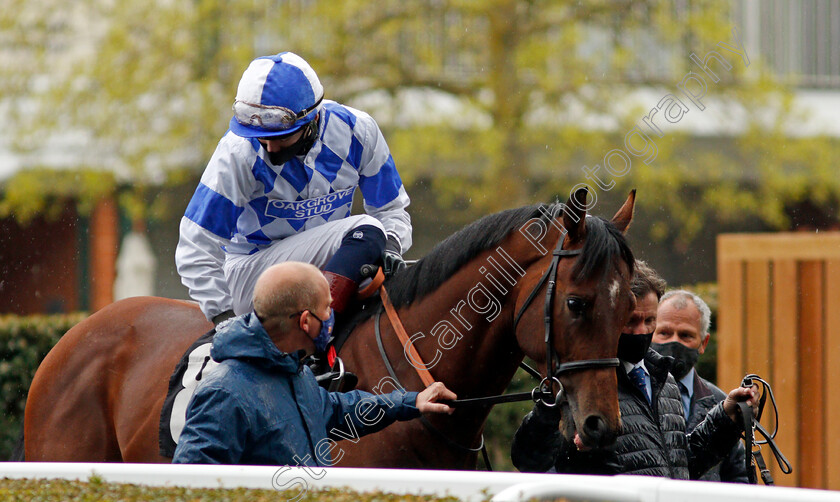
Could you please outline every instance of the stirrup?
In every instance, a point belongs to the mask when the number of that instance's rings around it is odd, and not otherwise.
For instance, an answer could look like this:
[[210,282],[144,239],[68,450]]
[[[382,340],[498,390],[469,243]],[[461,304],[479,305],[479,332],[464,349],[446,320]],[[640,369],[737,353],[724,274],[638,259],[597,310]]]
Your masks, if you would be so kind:
[[343,361],[337,356],[332,368],[327,369],[325,365],[319,365],[319,369],[323,369],[326,371],[319,371],[316,375],[316,380],[320,386],[331,392],[347,392],[354,389],[358,382],[358,377],[354,373],[345,371]]

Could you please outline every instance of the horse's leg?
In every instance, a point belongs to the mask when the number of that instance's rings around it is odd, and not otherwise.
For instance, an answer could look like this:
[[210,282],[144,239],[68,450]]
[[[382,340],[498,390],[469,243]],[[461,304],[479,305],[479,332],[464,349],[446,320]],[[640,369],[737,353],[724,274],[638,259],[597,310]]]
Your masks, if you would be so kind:
[[157,463],[170,463],[172,458],[164,457],[159,454],[158,438],[160,414],[164,400],[162,396],[154,405],[146,416],[146,420],[134,431],[130,439],[119,442],[123,444],[122,453],[125,461],[130,462]]

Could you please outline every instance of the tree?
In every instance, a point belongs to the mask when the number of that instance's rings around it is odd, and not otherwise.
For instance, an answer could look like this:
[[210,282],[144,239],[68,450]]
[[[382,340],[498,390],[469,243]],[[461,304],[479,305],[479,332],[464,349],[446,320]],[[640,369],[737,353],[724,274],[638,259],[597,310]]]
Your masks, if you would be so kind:
[[[625,137],[665,95],[679,96],[677,85],[688,71],[703,73],[688,57],[717,49],[733,64],[716,83],[707,82],[706,112],[693,107],[682,124],[725,109],[740,110],[738,136],[704,143],[675,126],[654,139],[656,158],[631,156],[632,169],[615,179],[619,191],[638,187],[640,210],[647,217],[650,237],[684,248],[701,234],[709,221],[733,222],[755,217],[771,228],[785,228],[791,205],[810,197],[825,207],[836,203],[840,187],[827,170],[837,144],[825,138],[792,139],[784,126],[792,117],[791,94],[768,78],[755,54],[748,65],[715,44],[733,42],[728,1],[715,1],[427,0],[301,0],[264,3],[211,0],[184,2],[157,0],[144,6],[127,0],[83,0],[70,6],[53,0],[42,0],[4,9],[0,17],[5,53],[14,54],[0,70],[0,97],[11,109],[17,135],[14,146],[38,163],[44,139],[85,145],[75,157],[78,168],[99,171],[118,167],[117,183],[132,180],[123,205],[139,215],[150,211],[142,202],[149,187],[164,180],[182,181],[183,169],[200,170],[227,122],[236,82],[247,62],[256,55],[287,49],[303,54],[320,74],[330,98],[361,106],[381,121],[405,181],[430,180],[443,206],[461,210],[453,218],[462,222],[498,209],[566,195],[576,183],[589,183],[602,201],[614,196],[587,175],[607,154],[623,145]],[[6,196],[4,213],[20,212],[19,198]],[[51,190],[49,182],[26,193]]]
[[[391,96],[374,115],[389,119],[388,138],[404,177],[411,181],[421,177],[431,178],[444,206],[471,210],[459,215],[463,222],[490,211],[556,196],[564,200],[575,183],[587,182],[606,199],[615,198],[583,171],[601,165],[607,153],[623,147],[626,133],[638,126],[656,143],[657,155],[629,156],[633,168],[615,180],[623,196],[630,187],[638,187],[640,209],[647,219],[648,237],[683,250],[709,228],[708,224],[736,225],[757,219],[767,228],[788,228],[788,207],[804,198],[815,198],[817,205],[836,206],[840,184],[827,170],[838,144],[826,138],[795,139],[788,126],[795,117],[790,90],[773,81],[756,54],[737,54],[739,35],[731,22],[731,2],[496,0],[478,2],[465,0],[385,1],[376,2],[344,1],[304,2],[303,18],[319,20],[308,29],[293,28],[283,33],[288,45],[306,53],[327,82],[332,98],[369,103],[372,90]],[[682,125],[706,120],[711,113],[742,128],[700,140],[676,126],[662,127],[662,138],[643,126],[642,119],[667,95],[679,96],[689,107]],[[678,91],[679,83],[697,87],[698,80],[683,82],[689,71],[705,80],[704,110]],[[702,60],[713,49],[727,61],[710,61],[712,76],[690,59]],[[408,123],[403,119],[415,106],[431,111]],[[646,89],[645,99],[629,99]]]
[[[11,147],[26,160],[27,168],[7,183],[0,211],[25,221],[43,209],[51,198],[76,200],[84,212],[92,200],[113,191],[118,183],[127,187],[120,192],[123,206],[134,217],[148,216],[150,208],[142,202],[147,190],[185,167],[195,168],[205,159],[214,139],[225,127],[224,107],[229,107],[230,89],[253,52],[250,39],[236,36],[247,29],[247,20],[254,17],[252,2],[219,2],[214,0],[133,2],[126,0],[83,0],[71,3],[43,0],[3,8],[0,25],[5,43],[2,47],[6,64],[0,70],[0,97],[9,110],[14,137]],[[59,184],[48,173],[57,167],[70,169]],[[226,9],[239,12],[243,17],[228,16]],[[54,161],[65,152],[70,161],[62,160]],[[73,183],[81,177],[87,183]]]

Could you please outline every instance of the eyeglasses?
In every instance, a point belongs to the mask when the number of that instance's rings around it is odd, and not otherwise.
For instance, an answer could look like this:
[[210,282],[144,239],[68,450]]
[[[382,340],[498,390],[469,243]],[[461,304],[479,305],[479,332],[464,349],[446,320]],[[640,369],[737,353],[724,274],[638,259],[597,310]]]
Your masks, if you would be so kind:
[[297,120],[304,117],[313,111],[319,106],[323,99],[323,94],[313,105],[297,113],[288,108],[280,106],[272,106],[255,104],[239,100],[235,100],[233,105],[234,117],[240,124],[245,125],[256,126],[269,131],[282,131],[291,128]]
[[305,312],[310,312],[310,314],[318,320],[323,323],[324,321],[314,314],[311,309],[305,309],[298,312],[289,315],[289,319],[294,317],[300,315]]

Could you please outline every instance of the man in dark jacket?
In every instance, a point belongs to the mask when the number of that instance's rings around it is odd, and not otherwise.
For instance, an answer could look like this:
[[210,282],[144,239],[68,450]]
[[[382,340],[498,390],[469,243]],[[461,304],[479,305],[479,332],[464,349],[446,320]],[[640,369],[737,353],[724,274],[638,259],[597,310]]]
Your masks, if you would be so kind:
[[723,403],[710,410],[707,419],[690,434],[686,435],[680,392],[673,377],[668,372],[670,361],[649,348],[656,317],[656,308],[665,286],[664,281],[643,262],[637,261],[634,282],[631,288],[637,300],[637,306],[619,342],[618,356],[623,363],[617,370],[619,406],[622,417],[622,428],[613,446],[600,449],[589,449],[576,434],[573,441],[567,440],[557,426],[562,416],[558,409],[550,409],[538,404],[524,420],[514,438],[511,453],[514,465],[522,471],[545,472],[553,467],[556,472],[586,474],[630,474],[663,476],[676,479],[696,479],[721,459],[739,438],[736,401],[743,400],[754,406],[756,389],[734,389]]
[[328,282],[316,267],[305,263],[285,262],[268,268],[258,280],[254,292],[254,312],[230,320],[220,325],[213,341],[211,356],[220,363],[198,386],[187,409],[187,417],[172,463],[209,463],[263,465],[329,466],[339,461],[344,454],[336,440],[355,438],[378,431],[397,420],[410,420],[425,412],[452,412],[451,407],[435,401],[457,397],[441,383],[435,383],[420,393],[395,391],[386,395],[376,395],[365,392],[329,393],[318,385],[310,369],[301,363],[301,359],[327,343],[332,326],[333,318]]
[[[704,353],[710,338],[711,311],[705,301],[694,293],[683,290],[673,290],[667,292],[661,299],[657,313],[657,323],[653,338],[652,348],[662,355],[671,356],[674,360],[670,371],[676,380],[681,393],[686,419],[687,432],[693,430],[716,404],[725,398],[726,394],[712,383],[700,377],[695,368],[699,356]],[[715,466],[700,478],[700,480],[749,483],[745,462],[745,449],[742,442],[738,442],[720,464]]]

